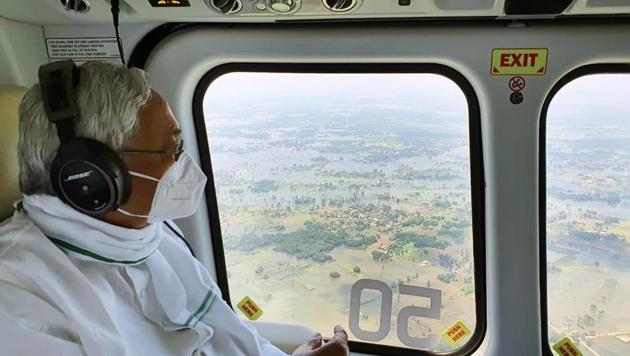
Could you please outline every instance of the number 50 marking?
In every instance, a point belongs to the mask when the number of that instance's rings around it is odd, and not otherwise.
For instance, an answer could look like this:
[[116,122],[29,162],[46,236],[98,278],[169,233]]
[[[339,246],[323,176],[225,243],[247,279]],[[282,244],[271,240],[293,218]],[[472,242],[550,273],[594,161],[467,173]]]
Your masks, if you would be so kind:
[[[351,291],[349,318],[349,326],[352,333],[358,338],[362,340],[375,342],[384,339],[389,333],[391,325],[393,293],[390,287],[382,281],[371,279],[361,279],[353,284]],[[397,335],[400,341],[407,346],[417,348],[430,348],[436,341],[437,336],[430,336],[426,338],[420,338],[409,336],[409,319],[414,316],[440,320],[442,291],[435,289],[399,284],[399,294],[430,298],[430,307],[424,307],[408,306],[401,309],[397,318]],[[375,331],[368,331],[361,329],[359,324],[361,300],[361,294],[364,289],[376,290],[380,292],[382,297],[381,301],[379,329]]]

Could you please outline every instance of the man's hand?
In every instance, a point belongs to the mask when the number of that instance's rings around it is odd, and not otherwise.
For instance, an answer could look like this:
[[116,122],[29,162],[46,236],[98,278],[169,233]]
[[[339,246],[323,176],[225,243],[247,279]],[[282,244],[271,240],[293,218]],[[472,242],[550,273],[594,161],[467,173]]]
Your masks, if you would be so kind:
[[334,335],[328,342],[324,343],[322,342],[322,338],[320,333],[315,334],[308,342],[302,345],[296,350],[293,352],[292,356],[345,356],[349,355],[349,350],[347,342],[348,338],[347,334],[342,326],[337,325],[334,329]]

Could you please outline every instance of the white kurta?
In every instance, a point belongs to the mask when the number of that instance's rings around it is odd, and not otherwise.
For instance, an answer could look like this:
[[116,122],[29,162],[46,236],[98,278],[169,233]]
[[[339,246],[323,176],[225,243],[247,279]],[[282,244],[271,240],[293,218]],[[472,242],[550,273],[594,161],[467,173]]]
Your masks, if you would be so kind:
[[[144,297],[144,291],[139,292],[129,274],[140,273],[122,266],[81,259],[54,244],[26,215],[17,212],[0,226],[0,355],[134,355],[189,355],[264,356],[285,354],[258,335],[255,329],[239,318],[221,298],[219,288],[212,281],[211,292],[204,302],[203,313],[195,314],[208,333],[201,335],[191,328],[170,330],[148,319],[143,312],[140,300]],[[185,246],[174,233],[166,229],[158,249],[167,261],[172,257],[193,259],[195,268],[190,274],[207,273],[201,264],[188,253]]]

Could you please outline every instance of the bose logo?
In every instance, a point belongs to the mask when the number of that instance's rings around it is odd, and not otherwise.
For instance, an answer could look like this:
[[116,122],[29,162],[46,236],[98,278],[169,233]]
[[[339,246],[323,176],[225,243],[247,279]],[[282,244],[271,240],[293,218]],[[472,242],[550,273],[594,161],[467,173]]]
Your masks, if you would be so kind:
[[66,182],[75,180],[83,178],[88,177],[93,173],[92,169],[91,171],[89,171],[73,175],[68,176],[64,181]]

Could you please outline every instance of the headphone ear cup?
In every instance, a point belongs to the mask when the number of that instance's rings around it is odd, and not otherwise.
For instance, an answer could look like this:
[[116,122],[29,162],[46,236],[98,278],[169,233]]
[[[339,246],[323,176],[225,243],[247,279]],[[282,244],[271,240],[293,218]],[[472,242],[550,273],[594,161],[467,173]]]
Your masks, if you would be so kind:
[[121,205],[126,203],[130,196],[132,189],[131,177],[125,164],[118,154],[108,146],[98,141],[91,139],[81,138],[89,144],[98,155],[100,162],[104,167],[106,166],[114,183],[117,193],[117,198],[116,203],[112,210],[116,210]]
[[61,145],[51,167],[51,185],[58,197],[78,211],[93,216],[100,216],[115,210],[127,201],[131,192],[131,179],[124,163],[116,153],[106,145],[96,140],[84,138],[75,138]]

